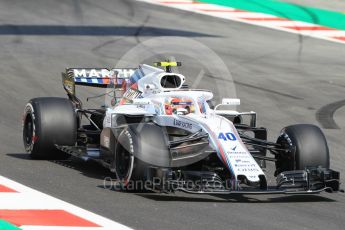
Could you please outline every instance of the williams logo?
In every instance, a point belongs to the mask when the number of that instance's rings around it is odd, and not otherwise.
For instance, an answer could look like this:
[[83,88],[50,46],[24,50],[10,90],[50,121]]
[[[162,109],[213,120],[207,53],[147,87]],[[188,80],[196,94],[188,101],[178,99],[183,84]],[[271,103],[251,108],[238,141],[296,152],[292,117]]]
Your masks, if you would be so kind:
[[177,120],[174,120],[174,126],[175,126],[188,129],[192,129],[193,127],[191,123],[181,121]]

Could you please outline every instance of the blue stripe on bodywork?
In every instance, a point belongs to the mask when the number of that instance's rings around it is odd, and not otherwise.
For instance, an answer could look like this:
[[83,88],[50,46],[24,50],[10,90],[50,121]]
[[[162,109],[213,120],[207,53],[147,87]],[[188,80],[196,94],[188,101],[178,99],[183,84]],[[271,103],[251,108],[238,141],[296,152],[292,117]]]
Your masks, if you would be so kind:
[[208,133],[212,135],[212,136],[211,140],[216,149],[218,157],[222,160],[222,156],[219,154],[221,154],[221,150],[219,149],[217,143],[214,142],[218,142],[220,146],[221,146],[223,150],[222,151],[224,153],[224,157],[226,161],[225,163],[227,164],[230,171],[233,175],[235,175],[234,168],[233,170],[232,166],[229,161],[227,156],[225,154],[223,146],[221,142],[219,142],[216,138],[214,141],[214,139],[216,136],[212,130],[208,129],[209,128],[205,125],[200,125],[204,128],[205,128]]

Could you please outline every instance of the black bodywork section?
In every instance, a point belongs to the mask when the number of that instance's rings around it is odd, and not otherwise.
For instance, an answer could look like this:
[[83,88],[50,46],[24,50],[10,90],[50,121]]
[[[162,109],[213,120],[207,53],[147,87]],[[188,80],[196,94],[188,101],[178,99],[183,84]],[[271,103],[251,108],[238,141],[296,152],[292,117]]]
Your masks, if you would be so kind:
[[[135,123],[116,128],[106,128],[101,132],[100,139],[101,140],[100,144],[101,156],[110,159],[114,155],[115,147],[118,135],[125,129],[127,130],[133,141],[132,146],[134,149],[134,156],[149,165],[153,165],[157,167],[163,167],[172,168],[188,166],[200,161],[212,153],[208,147],[209,144],[205,135],[196,135],[192,137],[188,136],[181,138],[180,140],[170,141],[168,131],[163,127],[161,127],[153,123]],[[109,144],[105,143],[104,139],[109,139]]]

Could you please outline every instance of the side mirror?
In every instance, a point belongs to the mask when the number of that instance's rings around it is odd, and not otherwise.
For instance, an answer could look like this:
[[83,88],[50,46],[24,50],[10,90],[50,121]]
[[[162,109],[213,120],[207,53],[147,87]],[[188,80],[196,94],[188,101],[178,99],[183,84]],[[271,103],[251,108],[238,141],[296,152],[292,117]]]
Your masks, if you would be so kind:
[[216,105],[214,109],[215,110],[219,109],[218,108],[218,107],[223,106],[235,106],[240,105],[240,99],[234,98],[223,98],[221,104]]

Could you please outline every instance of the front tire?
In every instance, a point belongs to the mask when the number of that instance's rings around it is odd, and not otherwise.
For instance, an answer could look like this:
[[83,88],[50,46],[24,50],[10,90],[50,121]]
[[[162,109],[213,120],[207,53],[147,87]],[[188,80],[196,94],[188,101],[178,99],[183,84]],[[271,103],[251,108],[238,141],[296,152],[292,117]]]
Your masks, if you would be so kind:
[[148,165],[142,161],[137,158],[134,153],[135,151],[139,151],[138,144],[137,135],[128,127],[121,131],[121,132],[117,138],[115,149],[115,154],[113,163],[113,167],[118,180],[122,187],[128,190],[139,191],[145,190],[144,186],[145,174],[145,170],[147,169]]
[[288,152],[283,152],[276,156],[277,160],[276,165],[276,175],[283,171],[298,170],[303,170],[308,167],[318,167],[329,168],[330,164],[328,144],[324,135],[320,128],[314,125],[308,124],[301,124],[297,125],[292,125],[284,128],[281,133],[276,142],[284,148],[284,149],[288,149]]
[[32,158],[45,159],[66,159],[69,155],[58,150],[54,145],[63,145],[72,146],[75,144],[77,136],[77,120],[73,104],[68,99],[62,98],[47,97],[43,98],[37,98],[31,99],[25,107],[23,119],[23,138],[25,150],[29,153]]

